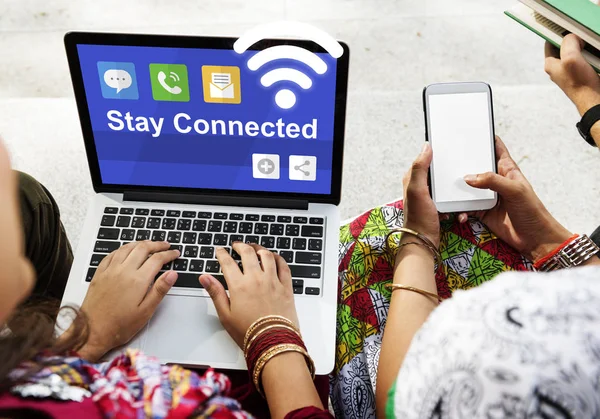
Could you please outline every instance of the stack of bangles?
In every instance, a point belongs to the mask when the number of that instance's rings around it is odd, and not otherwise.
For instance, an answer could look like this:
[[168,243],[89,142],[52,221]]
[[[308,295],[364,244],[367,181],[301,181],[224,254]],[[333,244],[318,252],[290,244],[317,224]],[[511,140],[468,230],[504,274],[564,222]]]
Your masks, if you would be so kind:
[[[434,269],[435,273],[442,266],[442,259],[439,250],[429,238],[418,232],[404,227],[396,228],[389,232],[385,239],[385,245],[389,247],[389,239],[391,235],[398,233],[408,234],[415,237],[421,241],[416,241],[406,242],[398,245],[397,251],[400,252],[403,247],[414,245],[426,248],[432,253],[435,261]],[[386,284],[387,288],[392,289],[392,291],[399,290],[404,290],[414,292],[439,302],[444,300],[435,293],[430,292],[414,287],[406,285],[394,283]]]
[[274,315],[270,315],[258,319],[249,327],[244,338],[243,346],[243,350],[247,364],[250,377],[258,392],[264,397],[261,382],[261,374],[266,364],[276,356],[286,352],[296,352],[303,355],[313,379],[315,376],[315,368],[313,360],[309,355],[302,339],[300,332],[294,323],[285,317]]

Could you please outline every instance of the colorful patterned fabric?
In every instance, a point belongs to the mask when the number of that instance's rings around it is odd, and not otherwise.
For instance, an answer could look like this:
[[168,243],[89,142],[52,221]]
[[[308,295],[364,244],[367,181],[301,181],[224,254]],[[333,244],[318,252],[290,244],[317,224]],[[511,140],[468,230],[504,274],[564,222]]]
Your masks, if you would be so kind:
[[[243,419],[252,418],[249,414],[241,410],[239,401],[226,397],[232,388],[228,377],[209,369],[203,376],[179,366],[169,366],[161,365],[158,359],[143,354],[136,350],[129,349],[109,362],[98,364],[91,364],[76,356],[67,357],[40,356],[16,369],[11,374],[12,381],[18,381],[33,365],[49,365],[27,380],[29,384],[12,387],[14,393],[23,395],[42,390],[47,385],[51,377],[53,381],[60,380],[63,385],[61,394],[74,394],[69,388],[82,389],[91,396],[106,418],[116,419],[127,418],[146,418],[161,419],[194,418]],[[52,388],[60,388],[55,381]],[[54,397],[61,397],[55,392]]]
[[[385,238],[390,230],[403,225],[403,202],[398,202],[372,209],[340,228],[339,275],[339,292],[337,322],[337,341],[335,369],[330,378],[332,402],[337,418],[364,418],[375,417],[375,389],[377,368],[382,337],[389,305],[390,291],[383,286],[392,280],[397,240],[389,239],[389,246],[385,246]],[[469,289],[491,279],[501,272],[511,270],[531,270],[531,264],[517,252],[490,232],[481,222],[473,220],[461,225],[455,219],[442,222],[440,247],[443,263],[436,276],[439,296],[449,298],[455,289]]]

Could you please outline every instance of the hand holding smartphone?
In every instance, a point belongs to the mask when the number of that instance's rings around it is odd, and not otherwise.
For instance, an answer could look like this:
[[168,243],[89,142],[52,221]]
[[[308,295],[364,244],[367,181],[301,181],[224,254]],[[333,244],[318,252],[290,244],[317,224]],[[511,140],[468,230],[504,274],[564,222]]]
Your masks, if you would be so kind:
[[447,83],[433,84],[426,87],[423,93],[426,135],[433,152],[433,159],[429,173],[430,193],[438,211],[442,213],[474,211],[491,209],[496,205],[498,197],[496,191],[477,189],[466,184],[463,178],[468,174],[475,174],[487,172],[497,172],[495,153],[495,136],[493,118],[492,93],[489,85],[482,82],[466,82],[464,83]]

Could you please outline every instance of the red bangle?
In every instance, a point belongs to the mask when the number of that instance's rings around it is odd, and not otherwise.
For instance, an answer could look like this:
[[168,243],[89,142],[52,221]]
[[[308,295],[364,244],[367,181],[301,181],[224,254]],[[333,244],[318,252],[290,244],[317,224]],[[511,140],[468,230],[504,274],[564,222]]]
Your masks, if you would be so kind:
[[255,340],[248,349],[247,356],[247,363],[250,374],[254,369],[257,360],[264,352],[275,345],[284,344],[296,344],[304,349],[306,349],[304,344],[298,335],[288,330],[280,329],[266,332]]
[[560,245],[545,256],[534,262],[534,268],[537,270],[545,263],[550,259],[553,257],[574,240],[579,237],[579,234],[575,234],[569,238]]
[[304,343],[299,335],[296,333],[284,328],[275,328],[261,334],[251,343],[247,349],[246,358],[248,370],[251,380],[257,362],[263,353],[274,346],[282,344],[295,344],[306,350]]

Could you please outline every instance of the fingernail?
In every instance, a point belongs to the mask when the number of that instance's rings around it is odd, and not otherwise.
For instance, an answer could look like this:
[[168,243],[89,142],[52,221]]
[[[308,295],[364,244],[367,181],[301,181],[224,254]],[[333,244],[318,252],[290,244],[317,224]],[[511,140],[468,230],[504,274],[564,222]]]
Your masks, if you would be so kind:
[[225,249],[221,247],[216,247],[216,251],[222,251]]
[[422,147],[421,152],[422,153],[423,153],[428,149],[429,145],[429,143],[427,142],[425,142]]
[[467,217],[468,218],[466,214],[460,214],[458,218],[460,223],[463,223],[467,221]]
[[171,286],[173,286],[177,280],[178,276],[178,274],[174,271],[169,271],[166,276],[165,278],[165,282]]
[[476,180],[477,178],[477,176],[475,175],[465,175],[463,179],[468,182],[472,182]]

